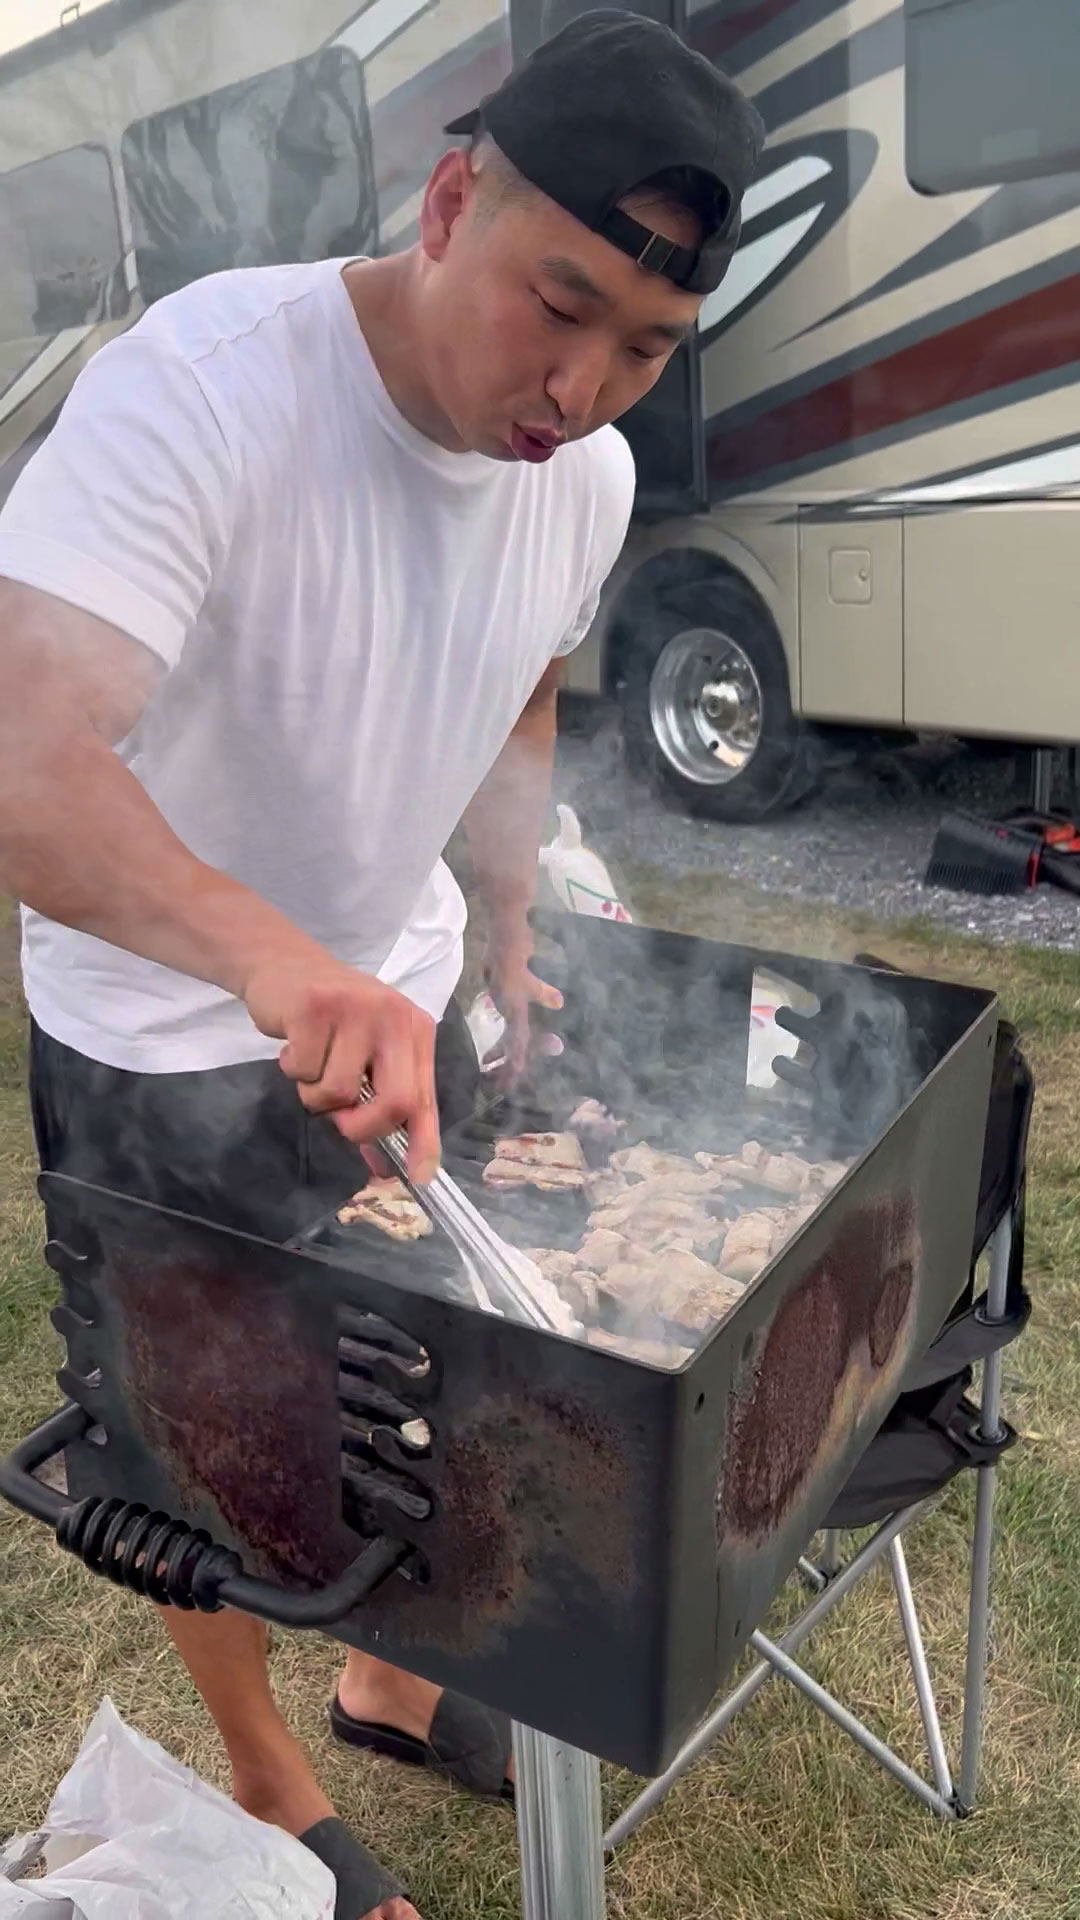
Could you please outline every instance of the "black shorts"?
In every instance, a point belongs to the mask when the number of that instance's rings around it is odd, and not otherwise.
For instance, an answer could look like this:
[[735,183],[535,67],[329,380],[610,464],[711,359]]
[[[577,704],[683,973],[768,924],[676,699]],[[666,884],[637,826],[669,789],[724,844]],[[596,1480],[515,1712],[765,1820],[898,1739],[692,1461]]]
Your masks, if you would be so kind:
[[[282,1244],[361,1186],[368,1175],[364,1161],[327,1118],[309,1115],[275,1059],[214,1069],[160,1074],[130,1072],[103,1065],[47,1036],[32,1021],[30,1043],[30,1100],[41,1167]],[[445,1128],[471,1112],[479,1076],[475,1052],[461,1011],[453,1001],[437,1033],[436,1074],[441,1122]]]

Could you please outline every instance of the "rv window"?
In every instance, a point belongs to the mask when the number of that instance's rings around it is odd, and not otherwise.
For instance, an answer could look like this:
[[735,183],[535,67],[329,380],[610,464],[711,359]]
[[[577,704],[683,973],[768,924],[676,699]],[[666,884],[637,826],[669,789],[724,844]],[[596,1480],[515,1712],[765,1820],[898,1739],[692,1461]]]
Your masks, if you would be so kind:
[[104,149],[84,144],[0,174],[0,391],[36,355],[43,337],[125,312],[129,303],[123,269],[123,248],[109,158]]
[[204,274],[229,267],[303,261],[377,251],[378,219],[370,126],[362,65],[347,48],[328,47],[311,56],[133,123],[122,137],[122,163],[131,208],[139,285],[147,304]]
[[1080,123],[1076,108],[1076,77],[1080,70],[1080,7],[1075,0],[906,0],[906,137],[908,178],[917,189],[930,194],[970,189],[1080,168]]

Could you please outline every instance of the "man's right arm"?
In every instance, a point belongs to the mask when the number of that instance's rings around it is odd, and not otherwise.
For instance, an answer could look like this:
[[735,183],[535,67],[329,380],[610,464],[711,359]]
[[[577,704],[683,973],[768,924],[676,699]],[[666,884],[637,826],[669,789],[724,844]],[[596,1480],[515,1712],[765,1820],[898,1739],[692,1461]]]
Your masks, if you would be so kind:
[[[111,749],[133,727],[164,668],[152,653],[118,629],[34,588],[0,578],[0,887],[44,915],[178,971],[204,979],[244,1000],[259,1030],[285,1043],[281,1061],[311,1111],[332,1111],[341,1130],[360,1144],[401,1123],[409,1128],[416,1177],[428,1178],[439,1153],[434,1096],[432,1022],[403,996],[344,965],[252,891],[196,858],[179,840],[139,783]],[[379,1098],[368,1109],[354,1105],[363,1076],[371,1076]]]

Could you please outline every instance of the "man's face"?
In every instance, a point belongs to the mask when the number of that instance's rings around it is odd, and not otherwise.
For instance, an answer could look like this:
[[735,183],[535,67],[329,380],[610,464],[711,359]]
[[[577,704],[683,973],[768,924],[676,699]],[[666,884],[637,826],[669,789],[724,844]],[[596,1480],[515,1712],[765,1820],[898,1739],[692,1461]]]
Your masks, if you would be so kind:
[[[464,153],[446,155],[431,178],[421,222],[422,248],[437,270],[428,275],[426,335],[437,389],[434,396],[462,447],[499,459],[546,460],[565,441],[579,439],[620,417],[653,386],[680,340],[692,331],[701,299],[650,273],[543,196],[486,205],[483,177],[475,178]],[[698,238],[694,215],[663,203],[632,209],[648,227],[679,243],[693,245]]]

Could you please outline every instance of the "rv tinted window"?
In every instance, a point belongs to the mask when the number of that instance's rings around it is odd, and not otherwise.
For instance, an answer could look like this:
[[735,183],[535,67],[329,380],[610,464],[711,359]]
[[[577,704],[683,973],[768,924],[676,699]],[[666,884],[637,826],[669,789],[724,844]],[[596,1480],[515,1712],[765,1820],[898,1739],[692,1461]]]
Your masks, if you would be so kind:
[[42,337],[126,312],[128,300],[123,270],[123,249],[109,159],[101,147],[79,146],[0,174],[0,391],[41,348]]
[[378,250],[378,221],[370,127],[362,65],[348,49],[331,48],[134,123],[122,138],[122,164],[131,207],[139,285],[147,304],[204,274],[226,268],[302,261]]
[[1076,77],[1080,70],[1080,7],[1075,0],[905,0],[907,59],[907,175],[914,186],[927,194],[969,189],[1080,168],[1080,120],[1076,105]]

